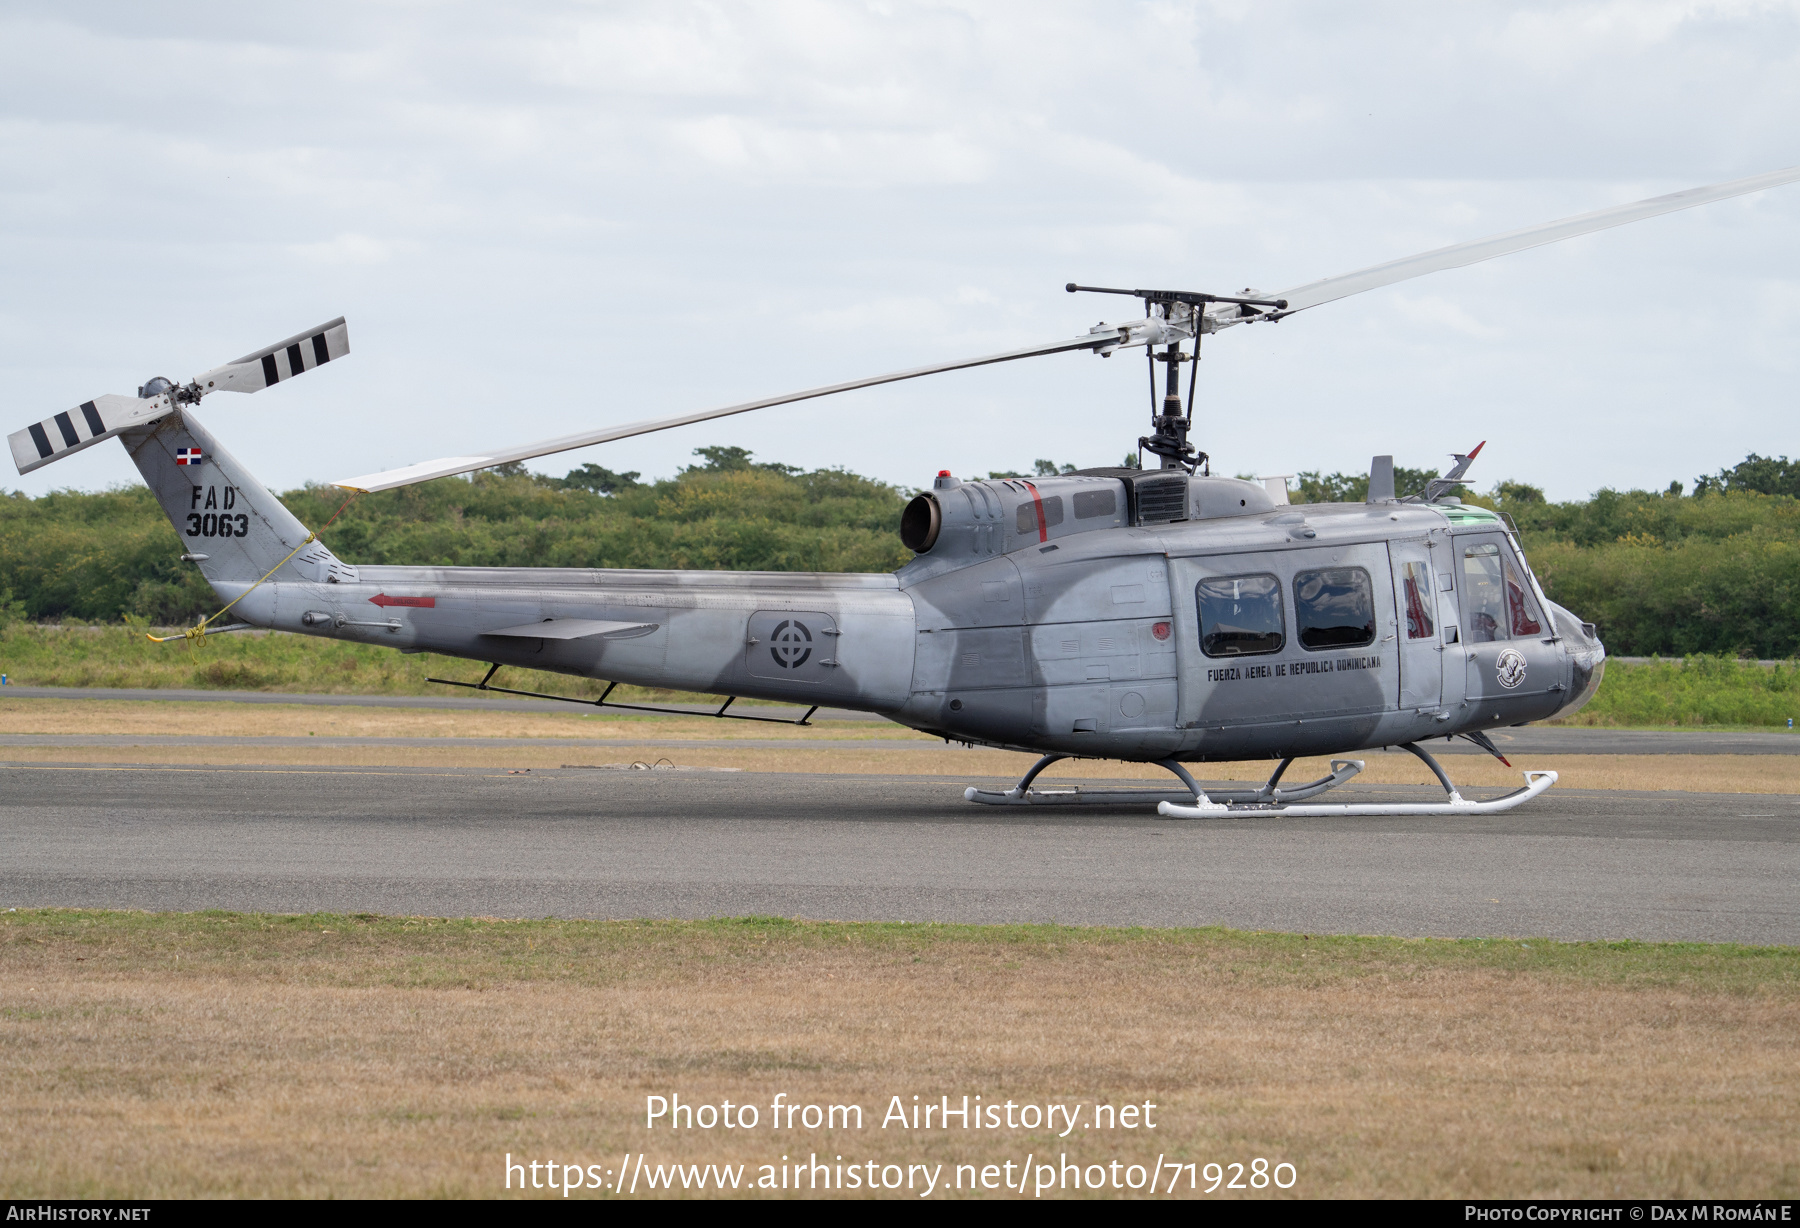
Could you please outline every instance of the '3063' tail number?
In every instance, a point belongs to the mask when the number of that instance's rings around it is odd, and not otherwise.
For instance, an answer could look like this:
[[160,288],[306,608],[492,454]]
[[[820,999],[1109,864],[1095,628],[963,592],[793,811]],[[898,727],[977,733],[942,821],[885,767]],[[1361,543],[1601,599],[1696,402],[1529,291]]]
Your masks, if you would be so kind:
[[188,513],[185,534],[190,537],[246,537],[248,530],[248,519],[245,513],[213,513]]

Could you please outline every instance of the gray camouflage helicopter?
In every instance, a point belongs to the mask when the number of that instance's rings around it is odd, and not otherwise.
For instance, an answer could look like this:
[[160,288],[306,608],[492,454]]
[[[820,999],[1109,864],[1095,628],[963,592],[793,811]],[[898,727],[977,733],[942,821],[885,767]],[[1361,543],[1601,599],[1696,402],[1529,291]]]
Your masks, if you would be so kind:
[[[230,454],[195,417],[194,406],[213,391],[255,392],[347,355],[347,327],[341,318],[178,384],[153,378],[132,396],[101,396],[8,437],[21,475],[117,436],[225,607],[188,637],[259,627],[467,658],[491,665],[478,690],[537,695],[492,684],[502,666],[528,667],[609,681],[596,707],[659,710],[607,700],[620,683],[724,695],[718,716],[773,720],[729,710],[737,696],[795,703],[811,715],[824,705],[870,711],[943,738],[1043,755],[1010,791],[966,790],[969,801],[1006,805],[1151,803],[1167,818],[1255,814],[1471,814],[1511,808],[1551,787],[1555,772],[1525,772],[1525,788],[1489,801],[1464,800],[1420,741],[1463,736],[1503,759],[1484,731],[1577,711],[1600,685],[1606,655],[1593,627],[1545,597],[1506,519],[1450,496],[1481,448],[1457,455],[1448,475],[1400,498],[1390,456],[1374,457],[1366,502],[1290,506],[1285,487],[1210,475],[1209,459],[1189,442],[1195,380],[1183,406],[1178,376],[1204,337],[1415,277],[1800,179],[1793,167],[1463,243],[1280,292],[1231,295],[1066,286],[1142,299],[1146,315],[1061,341],[341,480],[352,497],[744,412],[953,370],[1079,350],[1104,356],[1140,346],[1165,367],[1164,394],[1138,450],[1158,457],[1160,468],[1096,468],[1032,479],[959,480],[944,471],[905,508],[899,533],[916,558],[890,575],[527,568],[356,566],[341,561]],[[1362,769],[1361,760],[1333,760],[1329,776],[1290,788],[1281,779],[1295,757],[1403,747],[1431,768],[1448,793],[1438,804],[1309,804]],[[1046,766],[1069,756],[1156,763],[1180,779],[1179,791],[1033,789]],[[1204,789],[1185,764],[1256,758],[1280,761],[1257,789]]]

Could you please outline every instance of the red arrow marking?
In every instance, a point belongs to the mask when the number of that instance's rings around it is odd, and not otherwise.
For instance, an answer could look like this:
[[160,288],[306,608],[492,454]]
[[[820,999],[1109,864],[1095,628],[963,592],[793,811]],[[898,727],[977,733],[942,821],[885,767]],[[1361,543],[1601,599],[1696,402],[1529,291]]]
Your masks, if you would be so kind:
[[417,597],[389,596],[384,593],[379,593],[368,601],[381,607],[397,606],[404,607],[435,608],[435,597]]

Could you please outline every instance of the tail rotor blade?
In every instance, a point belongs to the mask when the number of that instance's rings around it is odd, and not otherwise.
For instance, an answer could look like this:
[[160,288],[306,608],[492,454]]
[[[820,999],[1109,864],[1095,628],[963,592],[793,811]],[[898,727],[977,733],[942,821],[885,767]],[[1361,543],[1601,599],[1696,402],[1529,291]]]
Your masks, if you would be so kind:
[[9,436],[9,443],[18,473],[22,475],[112,437],[122,431],[155,420],[174,408],[167,394],[148,399],[109,394],[97,397],[73,409],[55,415]]
[[342,316],[327,323],[201,374],[194,381],[202,395],[215,391],[256,392],[348,354],[347,324]]
[[156,378],[138,391],[152,396],[103,395],[9,435],[8,440],[18,472],[22,475],[137,426],[144,425],[216,391],[255,392],[349,353],[346,322],[342,317],[206,372],[184,387]]

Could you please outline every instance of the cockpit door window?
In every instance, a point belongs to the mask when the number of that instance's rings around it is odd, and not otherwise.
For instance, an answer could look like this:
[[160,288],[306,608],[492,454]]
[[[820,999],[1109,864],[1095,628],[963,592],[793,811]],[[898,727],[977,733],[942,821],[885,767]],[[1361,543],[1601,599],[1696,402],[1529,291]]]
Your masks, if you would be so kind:
[[1497,539],[1486,538],[1473,540],[1464,539],[1460,544],[1464,617],[1468,641],[1478,643],[1544,635],[1544,619],[1532,588],[1517,558]]
[[1507,638],[1509,625],[1500,544],[1492,539],[1462,542],[1462,599],[1466,635],[1469,642],[1480,643]]

